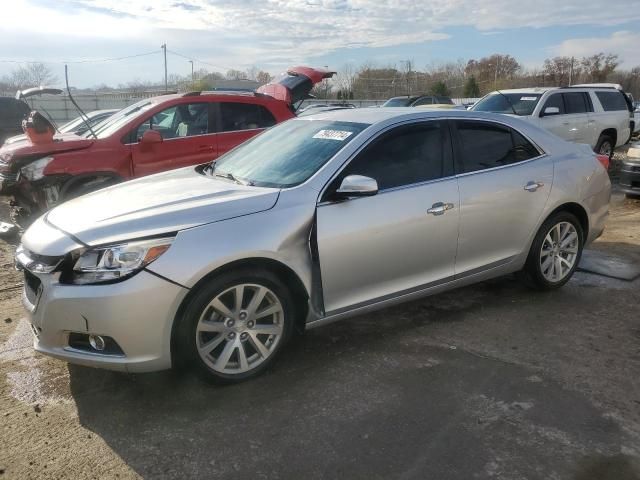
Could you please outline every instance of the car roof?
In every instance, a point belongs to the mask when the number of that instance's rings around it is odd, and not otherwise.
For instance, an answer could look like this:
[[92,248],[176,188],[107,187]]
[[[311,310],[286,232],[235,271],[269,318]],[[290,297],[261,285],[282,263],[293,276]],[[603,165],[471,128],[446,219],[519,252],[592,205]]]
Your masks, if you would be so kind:
[[299,119],[302,121],[315,120],[322,120],[339,121],[369,124],[371,125],[396,118],[400,120],[408,119],[466,118],[464,117],[491,120],[497,120],[503,123],[510,118],[502,114],[478,112],[463,110],[445,110],[435,109],[431,110],[419,107],[388,107],[386,108],[362,108],[334,110],[326,112],[319,112]]

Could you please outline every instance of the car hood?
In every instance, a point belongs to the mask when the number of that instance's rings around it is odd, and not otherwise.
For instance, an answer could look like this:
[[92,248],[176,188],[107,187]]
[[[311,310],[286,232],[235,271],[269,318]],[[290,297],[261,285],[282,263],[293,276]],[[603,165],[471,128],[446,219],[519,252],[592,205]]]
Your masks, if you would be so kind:
[[41,144],[34,144],[27,138],[20,138],[8,144],[3,145],[0,149],[0,154],[5,156],[18,158],[23,157],[37,158],[46,155],[87,148],[93,144],[95,140],[84,138],[74,134],[61,134],[55,136],[53,142]]
[[104,189],[67,202],[55,208],[46,215],[46,222],[89,245],[105,244],[167,233],[267,210],[275,206],[280,190],[240,185],[230,181],[216,179],[198,172],[197,168],[188,167],[142,178]]

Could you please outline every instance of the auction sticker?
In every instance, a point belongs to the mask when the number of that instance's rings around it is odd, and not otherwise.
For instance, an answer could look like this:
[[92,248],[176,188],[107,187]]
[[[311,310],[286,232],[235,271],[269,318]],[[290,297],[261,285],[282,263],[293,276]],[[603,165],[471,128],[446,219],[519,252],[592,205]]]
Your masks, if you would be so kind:
[[343,141],[347,139],[354,132],[335,130],[329,130],[323,129],[316,133],[313,138],[333,140],[339,141]]
[[536,101],[537,99],[537,97],[527,97],[525,96],[520,98],[521,101]]

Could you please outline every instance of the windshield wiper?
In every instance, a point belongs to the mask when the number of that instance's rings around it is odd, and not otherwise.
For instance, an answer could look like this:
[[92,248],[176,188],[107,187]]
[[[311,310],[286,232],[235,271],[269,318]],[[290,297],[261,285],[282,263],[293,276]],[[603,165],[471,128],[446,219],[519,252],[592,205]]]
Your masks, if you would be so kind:
[[507,99],[506,100],[514,114],[514,115],[518,116],[518,115],[512,103],[508,97],[504,94],[498,90],[495,91],[505,99]]
[[216,177],[219,177],[227,179],[241,185],[248,185],[250,184],[237,178],[230,172],[217,172],[213,171],[213,175]]

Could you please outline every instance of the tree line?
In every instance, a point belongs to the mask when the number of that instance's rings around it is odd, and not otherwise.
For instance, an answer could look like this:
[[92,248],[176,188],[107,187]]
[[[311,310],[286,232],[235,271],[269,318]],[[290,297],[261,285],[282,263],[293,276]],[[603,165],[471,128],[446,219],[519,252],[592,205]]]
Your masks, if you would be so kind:
[[[619,84],[636,98],[640,98],[640,65],[630,69],[619,69],[619,56],[612,53],[600,53],[580,58],[561,56],[545,59],[539,68],[525,68],[514,56],[496,53],[482,58],[429,64],[419,69],[412,60],[381,66],[370,60],[358,66],[351,64],[342,65],[333,79],[323,81],[315,87],[312,93],[316,98],[344,100],[359,99],[375,99],[382,100],[394,96],[431,93],[437,95],[467,98],[476,98],[496,89],[560,86],[572,84],[609,82]],[[245,70],[231,69],[225,73],[199,69],[188,75],[171,74],[167,77],[170,90],[184,91],[213,89],[223,80],[247,80],[260,84],[267,83],[275,78],[269,73],[254,66]],[[18,68],[0,79],[0,91],[8,92],[33,86],[56,84],[58,80],[49,67],[41,63],[32,63]],[[147,81],[133,80],[113,87],[105,84],[95,86],[91,91],[129,91],[160,90],[164,88],[164,78],[160,81]]]

